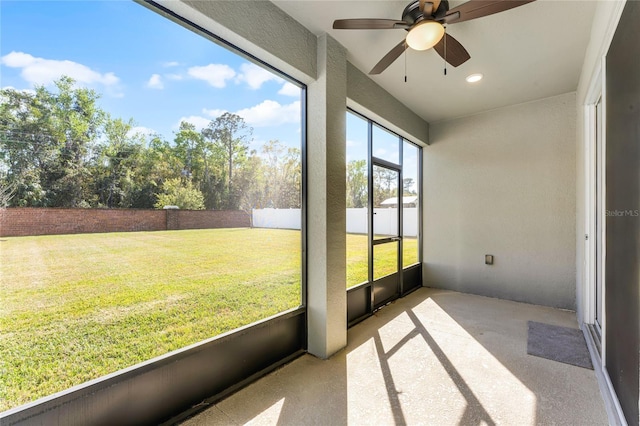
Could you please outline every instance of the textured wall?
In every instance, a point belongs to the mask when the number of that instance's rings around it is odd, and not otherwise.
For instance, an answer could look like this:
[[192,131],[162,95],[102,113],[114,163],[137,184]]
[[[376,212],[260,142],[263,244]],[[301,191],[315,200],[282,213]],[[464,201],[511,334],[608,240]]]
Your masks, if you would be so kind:
[[318,39],[318,79],[308,86],[308,103],[307,188],[307,260],[308,352],[321,358],[327,358],[345,346],[347,342],[346,283],[346,96],[347,87],[346,51],[336,40],[325,34]]
[[[562,308],[575,308],[575,127],[576,119],[575,94],[571,93],[530,103],[513,106],[450,121],[431,124],[431,146],[424,151],[424,285]],[[484,254],[495,255],[495,265],[484,265]]]
[[268,1],[254,1],[220,0],[212,1],[184,0],[180,1],[168,0],[160,0],[159,3],[194,23],[198,24],[218,36],[297,79],[305,83],[312,81],[316,76],[316,36],[272,3]]
[[429,144],[429,124],[378,85],[351,63],[347,63],[347,89],[348,105],[369,118],[385,126],[416,143]]
[[126,210],[104,209],[69,209],[47,208],[9,208],[0,211],[0,237],[92,233],[149,231],[191,229],[250,227],[249,215],[242,211],[198,211],[176,210]]

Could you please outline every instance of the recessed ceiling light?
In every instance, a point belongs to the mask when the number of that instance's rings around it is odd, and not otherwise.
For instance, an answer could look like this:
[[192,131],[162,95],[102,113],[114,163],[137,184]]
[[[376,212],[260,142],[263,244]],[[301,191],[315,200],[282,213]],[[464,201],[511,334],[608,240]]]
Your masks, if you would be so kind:
[[483,78],[483,74],[477,73],[476,74],[472,74],[466,77],[466,81],[469,83],[474,83],[479,81]]

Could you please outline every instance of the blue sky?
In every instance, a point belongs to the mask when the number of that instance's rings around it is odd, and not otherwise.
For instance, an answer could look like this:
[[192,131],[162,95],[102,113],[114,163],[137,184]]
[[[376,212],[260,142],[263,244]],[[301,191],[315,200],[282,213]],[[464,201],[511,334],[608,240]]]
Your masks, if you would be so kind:
[[[346,145],[346,161],[363,160],[367,159],[368,126],[367,121],[352,113],[347,113]],[[373,155],[381,159],[389,161],[398,165],[399,157],[398,136],[380,128],[375,125],[372,136],[373,142]],[[410,187],[414,191],[418,190],[416,181],[418,181],[418,149],[414,146],[404,142],[403,151],[403,177],[413,179],[415,184]]]
[[[225,111],[237,113],[254,129],[252,148],[259,150],[264,141],[276,139],[290,146],[300,146],[300,89],[233,52],[132,1],[57,1],[1,0],[0,5],[0,86],[28,90],[38,84],[51,87],[53,81],[64,74],[72,76],[83,86],[92,88],[103,95],[98,103],[114,117],[133,118],[140,132],[158,132],[170,141],[181,120],[190,121],[200,128]],[[366,122],[348,113],[347,138],[347,161],[366,157]],[[374,155],[397,163],[397,155],[387,151],[384,146],[374,146]],[[417,157],[405,158],[405,176],[415,176]]]
[[253,128],[254,148],[271,139],[277,139],[290,146],[300,146],[300,89],[232,52],[132,1],[4,1],[0,1],[0,87],[30,89],[37,85],[51,86],[52,82],[64,74],[74,77],[82,86],[91,88],[102,94],[99,104],[114,117],[133,118],[140,132],[155,131],[171,141],[181,119],[190,121],[199,128],[226,111],[239,114]]

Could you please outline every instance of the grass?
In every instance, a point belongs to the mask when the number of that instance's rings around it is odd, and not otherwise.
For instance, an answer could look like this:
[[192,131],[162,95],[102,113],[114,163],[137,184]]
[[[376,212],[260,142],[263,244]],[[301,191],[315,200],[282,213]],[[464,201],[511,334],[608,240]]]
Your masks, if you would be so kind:
[[253,229],[207,230],[97,234],[8,238],[0,242],[0,364],[2,383],[0,390],[0,410],[5,410],[219,334],[299,305],[301,292],[300,275],[300,231]]
[[[258,229],[219,229],[206,230],[67,235],[7,238],[0,241],[0,411],[8,409],[259,320],[300,305],[301,248],[299,231]],[[367,276],[367,236],[347,235],[348,286],[365,281]],[[384,251],[376,251],[376,264],[388,269],[394,265],[396,253],[391,245],[383,245]],[[405,240],[405,254],[417,253],[416,240]]]
[[[364,282],[368,281],[368,240],[365,235],[347,234],[347,288],[351,287]],[[397,251],[398,243],[390,243],[381,245],[374,246],[374,280],[397,271]],[[403,268],[418,262],[418,244],[416,238],[408,238],[406,236],[403,240]]]

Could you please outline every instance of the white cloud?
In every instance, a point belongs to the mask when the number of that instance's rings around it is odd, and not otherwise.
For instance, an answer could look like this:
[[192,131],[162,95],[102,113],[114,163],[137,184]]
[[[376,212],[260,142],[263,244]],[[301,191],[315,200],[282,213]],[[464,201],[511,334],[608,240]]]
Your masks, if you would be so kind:
[[3,86],[5,87],[0,87],[0,90],[13,90],[18,92],[27,93],[25,94],[35,95],[35,90],[29,89],[18,89],[12,86]]
[[201,111],[205,114],[215,119],[219,117],[228,111],[221,109],[207,109],[205,108]]
[[187,72],[191,77],[205,81],[210,85],[217,88],[224,88],[229,80],[233,79],[236,75],[236,73],[232,68],[227,65],[221,64],[211,64],[204,66],[198,66],[190,67]]
[[266,100],[261,103],[252,107],[243,109],[236,112],[236,114],[242,117],[250,125],[256,127],[261,127],[276,126],[287,123],[294,123],[300,121],[300,100],[287,105],[282,105],[275,101],[271,100]]
[[23,52],[16,52],[14,51],[0,58],[0,62],[4,65],[13,68],[21,68],[21,78],[32,84],[47,85],[60,78],[61,76],[66,75],[80,83],[91,84],[100,84],[108,88],[117,86],[120,80],[113,72],[110,72],[102,74],[82,64],[67,60],[58,60],[39,58]]
[[146,87],[154,89],[163,89],[164,85],[162,81],[162,77],[158,74],[153,74],[150,78],[146,84]]
[[200,116],[191,115],[193,116],[181,117],[178,122],[173,128],[178,129],[181,122],[186,122],[190,123],[194,125],[197,131],[201,131],[203,128],[207,127],[211,119]]
[[237,80],[241,82],[246,82],[249,87],[254,90],[260,89],[265,82],[272,81],[281,82],[282,78],[263,68],[251,63],[243,63],[240,68],[241,73],[238,76]]
[[[282,105],[275,101],[271,100],[266,100],[261,103],[252,107],[239,110],[234,113],[243,118],[249,126],[258,127],[263,127],[276,126],[288,123],[295,123],[300,121],[301,106],[300,101],[296,101],[290,104]],[[185,121],[194,125],[198,131],[206,127],[210,122],[228,111],[221,109],[211,109],[203,108],[202,113],[208,117],[194,115],[180,118],[180,119],[173,128],[178,130],[180,122]]]
[[300,95],[300,88],[297,86],[289,82],[285,82],[281,89],[278,92],[278,94],[286,96],[299,97]]
[[142,126],[138,126],[131,128],[127,133],[127,137],[131,137],[135,135],[148,136],[153,136],[157,134],[158,134],[158,132],[150,128]]
[[175,67],[180,65],[179,62],[175,61],[173,61],[163,62],[162,66],[167,68],[170,67]]

